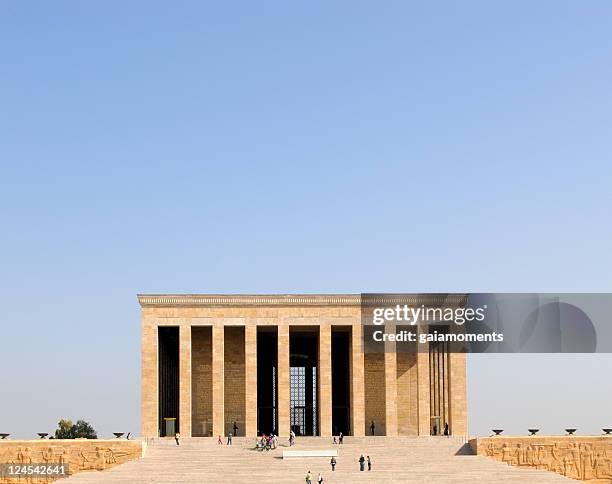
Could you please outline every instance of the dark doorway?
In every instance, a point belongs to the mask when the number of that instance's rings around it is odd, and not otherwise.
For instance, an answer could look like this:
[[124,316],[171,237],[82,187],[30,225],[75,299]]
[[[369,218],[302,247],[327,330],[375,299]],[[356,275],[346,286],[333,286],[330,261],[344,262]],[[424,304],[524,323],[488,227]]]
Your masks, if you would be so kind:
[[[430,427],[431,435],[442,435],[446,424],[449,423],[449,387],[448,383],[449,375],[449,365],[448,356],[449,354],[448,343],[444,342],[430,342],[429,347],[430,390],[430,402],[431,422]],[[449,326],[430,326],[430,332],[434,329],[440,334],[445,334],[449,332]]]
[[318,380],[318,345],[319,333],[318,328],[301,328],[290,331],[290,422],[291,428],[297,436],[318,436],[318,394],[317,390]]
[[331,347],[332,365],[332,430],[334,435],[338,435],[341,431],[344,435],[349,435],[350,431],[350,358],[351,336],[349,328],[332,328],[332,343]]
[[277,327],[257,327],[257,389],[246,388],[246,392],[257,391],[257,397],[258,435],[265,434],[277,433],[277,362],[278,350],[277,346],[278,338]]
[[159,362],[158,372],[159,384],[159,428],[161,437],[166,436],[166,426],[164,422],[168,419],[176,419],[174,428],[175,432],[180,432],[179,409],[179,327],[158,327],[158,334]]

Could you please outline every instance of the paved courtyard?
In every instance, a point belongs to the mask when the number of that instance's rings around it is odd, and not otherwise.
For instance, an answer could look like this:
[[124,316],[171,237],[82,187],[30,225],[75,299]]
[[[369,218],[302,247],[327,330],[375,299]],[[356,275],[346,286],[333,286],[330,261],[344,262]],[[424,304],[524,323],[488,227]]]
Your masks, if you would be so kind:
[[[399,438],[375,437],[356,438],[346,437],[343,446],[335,446],[339,451],[335,473],[330,471],[329,458],[300,458],[282,459],[282,450],[287,448],[284,441],[277,450],[266,452],[252,450],[254,439],[236,438],[233,446],[218,446],[213,438],[185,439],[178,448],[172,440],[150,440],[146,455],[143,459],[132,461],[107,471],[82,473],[68,479],[67,483],[217,483],[248,484],[264,482],[270,484],[303,484],[306,472],[310,470],[316,480],[318,471],[322,473],[325,484],[358,482],[375,484],[420,482],[443,483],[463,483],[474,482],[499,483],[522,482],[537,483],[570,482],[571,480],[550,472],[512,467],[485,457],[466,454],[466,447],[461,439],[438,437]],[[328,438],[305,437],[297,439],[297,444],[291,449],[329,449],[334,447]],[[361,453],[372,456],[373,472],[359,472],[358,459]]]

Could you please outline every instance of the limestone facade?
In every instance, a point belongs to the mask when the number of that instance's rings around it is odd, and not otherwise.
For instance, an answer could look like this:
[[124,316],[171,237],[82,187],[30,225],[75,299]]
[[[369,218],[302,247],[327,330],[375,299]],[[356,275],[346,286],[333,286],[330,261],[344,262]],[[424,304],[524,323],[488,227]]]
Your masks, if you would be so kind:
[[[337,331],[348,332],[349,370],[348,392],[350,403],[350,434],[357,436],[369,435],[371,422],[375,422],[375,435],[431,435],[433,418],[430,413],[431,383],[428,353],[397,353],[386,348],[385,353],[363,353],[360,295],[139,295],[142,311],[142,341],[141,434],[146,437],[155,437],[160,435],[159,363],[159,327],[173,327],[178,329],[179,429],[182,436],[224,436],[231,432],[235,421],[238,427],[238,435],[255,436],[258,430],[258,361],[257,342],[259,332],[274,330],[277,336],[276,373],[277,430],[280,436],[288,435],[290,428],[290,335],[305,328],[318,332],[317,389],[317,434],[323,436],[332,436],[332,383],[333,361],[331,335]],[[465,355],[449,355],[448,396],[448,422],[453,435],[467,435],[467,419]],[[421,300],[413,300],[413,304],[422,304]]]

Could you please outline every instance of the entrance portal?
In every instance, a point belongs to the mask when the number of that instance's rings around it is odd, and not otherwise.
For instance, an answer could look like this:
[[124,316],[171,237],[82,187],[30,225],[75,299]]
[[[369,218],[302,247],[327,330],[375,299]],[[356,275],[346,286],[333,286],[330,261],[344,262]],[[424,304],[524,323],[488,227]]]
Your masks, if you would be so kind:
[[331,352],[332,360],[332,430],[334,435],[338,435],[341,431],[344,435],[350,435],[350,358],[351,334],[348,329],[340,327],[332,327],[332,336]]
[[[257,435],[277,433],[277,346],[278,336],[276,327],[257,327],[257,334],[257,429],[258,427]],[[254,389],[247,389],[247,391],[254,391]]]
[[319,332],[318,328],[300,328],[290,331],[290,424],[291,428],[297,436],[315,436],[319,434],[318,421],[318,394],[317,390],[318,382],[318,354]]
[[[175,432],[180,432],[179,409],[179,327],[159,327],[158,334],[159,360],[159,385],[158,389],[159,393],[158,399],[159,405],[158,410],[159,420],[158,427],[160,437],[166,436],[167,428]],[[166,425],[166,422],[173,422],[174,424]]]

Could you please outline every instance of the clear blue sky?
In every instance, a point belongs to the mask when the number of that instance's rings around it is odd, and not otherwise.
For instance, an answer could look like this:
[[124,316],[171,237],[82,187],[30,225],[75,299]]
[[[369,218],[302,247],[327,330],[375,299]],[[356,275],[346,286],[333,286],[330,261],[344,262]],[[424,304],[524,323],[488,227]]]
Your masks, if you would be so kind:
[[[87,418],[106,436],[113,431],[139,431],[139,292],[190,292],[535,291],[612,291],[611,269],[612,95],[612,5],[609,1],[417,2],[0,2],[0,297],[1,313],[0,430],[23,436],[53,429],[59,417]],[[477,434],[499,424],[518,432],[535,424],[552,433],[568,425],[591,431],[611,424],[612,392],[605,382],[612,371],[612,358],[608,355],[544,357],[482,355],[469,359],[470,427]]]

